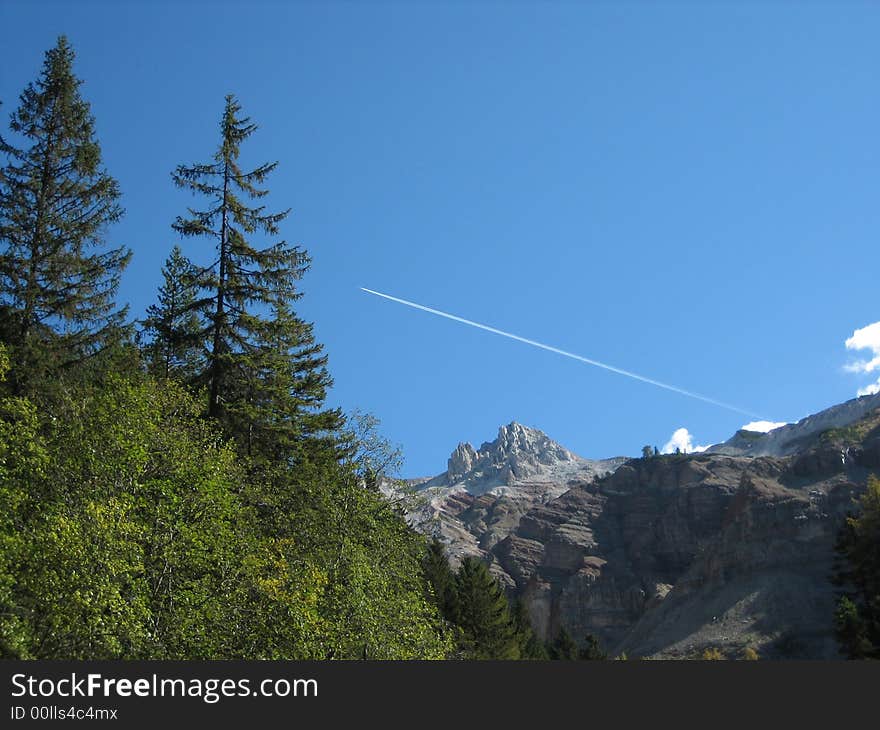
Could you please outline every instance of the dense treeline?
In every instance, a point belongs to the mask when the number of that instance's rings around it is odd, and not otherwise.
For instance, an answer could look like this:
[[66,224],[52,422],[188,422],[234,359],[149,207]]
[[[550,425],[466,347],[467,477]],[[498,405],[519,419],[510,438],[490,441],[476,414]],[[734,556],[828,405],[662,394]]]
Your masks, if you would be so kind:
[[330,380],[322,347],[293,308],[310,261],[306,252],[277,239],[285,213],[267,213],[261,203],[274,162],[247,170],[239,164],[240,145],[256,130],[233,96],[226,97],[214,159],[175,169],[172,181],[195,195],[200,204],[172,223],[183,239],[206,244],[212,264],[195,265],[178,245],[170,251],[157,297],[140,327],[130,323],[115,296],[131,252],[107,239],[122,212],[119,185],[104,168],[88,103],[82,99],[70,44],[62,37],[45,57],[39,78],[23,91],[2,144],[7,159],[0,176],[0,656],[29,658],[443,658],[453,650],[453,639],[429,593],[422,566],[426,545],[375,487],[382,462],[370,419],[353,422],[323,405]]
[[523,605],[512,606],[484,563],[469,558],[454,575],[439,543],[428,546],[377,488],[397,455],[377,433],[375,418],[326,408],[327,356],[293,306],[302,294],[299,285],[310,264],[307,251],[277,239],[287,211],[270,214],[260,202],[275,162],[246,169],[239,163],[240,147],[257,129],[231,94],[225,100],[216,152],[209,162],[177,166],[171,179],[201,202],[171,224],[183,240],[205,241],[211,264],[197,264],[174,244],[162,269],[162,284],[142,323],[131,323],[115,296],[132,252],[107,240],[111,227],[123,214],[118,183],[103,167],[91,112],[73,70],[74,52],[64,37],[47,53],[38,80],[27,86],[10,121],[11,139],[0,139],[7,161],[0,174],[0,656],[22,658],[506,658],[577,658],[568,638],[548,649],[533,634]]
[[835,619],[837,637],[844,655],[852,659],[880,659],[880,478],[872,475],[868,480],[867,489],[862,498],[858,515],[849,517],[840,533],[836,547],[839,559],[833,580],[840,590]]
[[436,605],[444,619],[455,647],[452,655],[460,659],[552,660],[599,660],[608,658],[592,634],[586,636],[583,646],[579,646],[563,627],[551,643],[546,644],[534,633],[525,604],[520,601],[509,601],[502,586],[493,576],[485,563],[474,557],[467,557],[462,560],[456,572],[451,569],[442,544],[435,540],[429,546],[423,564],[428,583],[429,597]]
[[[546,645],[532,630],[524,604],[510,602],[484,562],[469,557],[453,572],[440,543],[429,544],[407,526],[399,509],[377,489],[395,455],[376,432],[372,416],[349,418],[324,404],[331,381],[323,348],[294,309],[310,262],[308,252],[279,238],[287,211],[269,212],[262,203],[275,162],[243,167],[240,148],[257,129],[233,95],[226,97],[212,159],[175,168],[171,181],[198,201],[170,224],[182,243],[170,247],[156,298],[141,323],[132,323],[116,294],[132,251],[108,239],[123,213],[119,185],[104,167],[89,104],[81,97],[72,48],[63,36],[46,55],[38,78],[23,90],[0,146],[6,162],[0,169],[0,658],[317,658],[605,659],[594,636],[577,644],[564,629]],[[848,657],[880,658],[880,481],[872,477],[859,516],[849,519],[839,541],[837,635]]]

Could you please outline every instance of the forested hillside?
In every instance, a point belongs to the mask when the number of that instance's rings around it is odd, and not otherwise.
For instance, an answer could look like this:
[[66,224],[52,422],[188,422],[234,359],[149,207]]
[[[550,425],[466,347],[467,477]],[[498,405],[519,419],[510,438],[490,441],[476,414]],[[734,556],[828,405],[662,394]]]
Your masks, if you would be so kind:
[[[266,205],[277,162],[245,163],[248,140],[259,131],[232,93],[217,101],[219,127],[205,129],[201,149],[171,172],[167,190],[180,204],[163,240],[148,244],[168,251],[152,304],[136,319],[120,294],[121,277],[135,253],[116,238],[114,223],[142,201],[126,198],[105,163],[69,41],[61,36],[18,99],[0,142],[0,659],[605,659],[609,648],[649,656],[692,656],[676,635],[661,645],[652,632],[693,614],[714,633],[698,636],[711,658],[740,639],[707,608],[710,589],[727,589],[733,575],[765,576],[769,565],[809,575],[822,599],[806,611],[799,582],[791,583],[791,615],[758,607],[777,622],[796,624],[806,616],[850,658],[877,658],[880,642],[878,410],[842,422],[826,417],[789,427],[798,448],[739,436],[699,457],[645,450],[641,460],[585,461],[537,431],[512,422],[478,450],[461,443],[443,475],[419,482],[433,502],[423,501],[395,476],[396,450],[380,435],[376,416],[329,407],[330,361],[312,326],[297,311],[312,260],[306,248],[286,242],[289,209]],[[420,530],[445,540],[430,542],[407,523],[406,515],[423,514]]]
[[[280,230],[286,212],[267,212],[260,203],[275,162],[245,170],[239,163],[240,148],[256,129],[233,96],[225,98],[219,130],[204,130],[217,152],[209,161],[176,168],[171,179],[196,201],[173,223],[163,283],[144,321],[132,322],[117,295],[120,277],[132,253],[113,239],[113,225],[123,214],[120,186],[104,167],[92,116],[73,69],[74,51],[63,36],[46,55],[38,78],[23,91],[2,144],[7,161],[0,171],[0,374],[0,655],[24,658],[442,658],[453,646],[423,576],[424,540],[408,528],[395,507],[371,487],[387,450],[368,419],[350,420],[323,404],[331,381],[323,348],[294,309],[309,262],[307,251],[283,242]],[[212,265],[197,267],[186,255],[200,245],[211,250]]]

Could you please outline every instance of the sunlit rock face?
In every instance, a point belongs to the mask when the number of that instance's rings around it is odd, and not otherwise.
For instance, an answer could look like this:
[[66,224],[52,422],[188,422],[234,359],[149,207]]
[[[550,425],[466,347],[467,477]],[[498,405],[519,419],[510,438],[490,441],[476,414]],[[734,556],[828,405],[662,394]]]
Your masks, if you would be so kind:
[[[447,472],[416,484],[422,504],[409,515],[413,525],[443,541],[454,565],[465,555],[476,555],[488,562],[494,575],[527,604],[536,631],[549,640],[563,627],[578,641],[593,633],[610,652],[684,659],[713,647],[734,658],[748,646],[766,658],[835,658],[838,650],[833,634],[835,590],[831,583],[836,535],[865,486],[868,474],[880,468],[880,397],[868,396],[832,408],[762,436],[740,435],[703,453],[592,461],[579,457],[536,430],[514,423],[501,427],[497,438],[477,449],[462,443],[450,456]],[[754,443],[772,435],[760,448]]]
[[[448,458],[447,471],[429,479],[411,480],[410,484],[417,489],[421,502],[408,515],[412,524],[443,541],[452,560],[456,564],[464,555],[474,555],[487,559],[491,548],[513,530],[528,510],[564,493],[574,484],[590,482],[595,476],[609,473],[624,462],[624,458],[596,460],[582,458],[551,439],[541,431],[513,422],[500,427],[496,439],[482,444],[477,451],[470,443],[460,443]],[[498,571],[497,576],[510,585],[509,577]]]

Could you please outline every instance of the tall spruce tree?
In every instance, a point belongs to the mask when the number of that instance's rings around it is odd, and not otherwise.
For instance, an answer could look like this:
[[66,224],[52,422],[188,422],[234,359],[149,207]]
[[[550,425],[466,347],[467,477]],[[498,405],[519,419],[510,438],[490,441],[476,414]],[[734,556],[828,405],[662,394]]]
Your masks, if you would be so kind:
[[152,339],[146,349],[146,355],[152,372],[160,378],[189,382],[194,378],[203,366],[204,333],[198,314],[195,310],[196,293],[195,288],[196,268],[183,254],[179,246],[175,245],[164,265],[162,271],[164,281],[158,292],[158,302],[147,307],[144,327]]
[[422,562],[428,598],[436,605],[444,619],[454,623],[457,613],[456,577],[451,568],[442,543],[435,538],[428,544],[426,552]]
[[461,647],[467,659],[520,659],[521,652],[517,628],[502,586],[493,577],[484,563],[475,557],[465,557],[456,575],[456,623],[462,631]]
[[204,210],[189,209],[188,217],[179,217],[172,226],[183,236],[207,237],[215,243],[216,259],[197,274],[196,283],[203,296],[197,297],[192,307],[207,321],[207,363],[202,375],[209,392],[208,415],[221,420],[248,453],[276,457],[285,453],[293,442],[305,436],[339,429],[343,420],[339,410],[321,410],[327,389],[331,383],[321,345],[315,343],[311,325],[298,317],[290,307],[301,295],[297,285],[311,263],[305,250],[282,241],[260,247],[250,239],[258,235],[277,237],[280,225],[290,210],[269,214],[263,205],[247,205],[269,194],[261,186],[278,162],[264,163],[247,172],[239,164],[240,145],[258,128],[248,117],[241,116],[241,107],[233,95],[227,95],[221,123],[221,143],[211,162],[177,167],[172,177],[177,186],[209,199]]
[[116,339],[125,318],[125,308],[117,308],[114,299],[120,277],[132,254],[124,247],[107,248],[104,238],[107,226],[122,217],[118,184],[102,166],[100,146],[96,140],[90,105],[80,97],[81,82],[73,73],[74,51],[63,35],[45,55],[40,77],[23,90],[18,107],[11,116],[10,127],[19,144],[7,140],[3,146],[8,162],[0,171],[0,335],[12,350],[14,366],[11,376],[19,391],[47,371],[77,362]]

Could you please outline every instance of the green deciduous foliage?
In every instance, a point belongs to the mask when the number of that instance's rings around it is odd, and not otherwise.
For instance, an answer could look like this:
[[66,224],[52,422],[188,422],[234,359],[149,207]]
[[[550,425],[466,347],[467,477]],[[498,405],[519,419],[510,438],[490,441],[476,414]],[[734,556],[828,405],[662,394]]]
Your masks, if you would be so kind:
[[700,656],[700,659],[706,661],[718,661],[725,660],[725,657],[719,649],[714,647],[711,647],[704,649]]
[[238,559],[232,534],[238,516],[233,491],[238,475],[231,453],[203,421],[193,400],[175,386],[117,380],[91,393],[75,393],[44,427],[43,458],[24,478],[28,486],[25,515],[13,533],[29,547],[17,560],[10,601],[20,639],[16,656],[47,658],[186,657],[211,656],[218,646],[207,638],[219,634],[212,621],[219,618],[235,574],[232,567]]
[[419,562],[424,550],[424,540],[412,532],[381,496],[358,485],[351,478],[340,483],[341,491],[331,513],[338,512],[338,531],[328,533],[335,538],[330,542],[331,558],[326,604],[335,621],[333,658],[441,658],[451,649],[447,639],[442,635],[439,614],[424,595],[424,581]]
[[394,483],[395,488],[400,494],[398,499],[408,496],[405,484],[396,477],[402,464],[403,458],[400,448],[394,445],[379,433],[379,420],[374,415],[356,410],[348,416],[346,430],[342,440],[348,445],[346,459],[367,488],[378,489],[383,479]]
[[[251,506],[254,519],[251,523],[252,542],[261,546],[244,587],[259,618],[251,624],[242,653],[250,657],[271,658],[355,659],[368,658],[441,658],[451,649],[442,632],[439,613],[426,597],[420,562],[425,540],[413,532],[386,498],[365,486],[353,469],[335,459],[332,451],[314,450],[291,469],[251,473],[244,498]],[[288,618],[302,613],[304,605],[311,611],[294,622]]]
[[125,247],[107,248],[104,238],[107,226],[121,217],[118,183],[103,169],[89,104],[79,94],[81,82],[73,73],[74,52],[64,36],[46,53],[39,79],[26,87],[9,123],[17,144],[3,143],[8,163],[0,169],[0,337],[9,345],[14,362],[11,375],[16,391],[23,392],[39,379],[79,360],[118,338],[125,312],[114,301],[120,275],[131,255]]
[[450,649],[435,608],[426,599],[420,564],[424,543],[381,496],[365,488],[339,465],[324,464],[325,481],[311,482],[317,471],[301,476],[303,489],[288,493],[285,529],[267,530],[247,493],[255,487],[236,453],[202,417],[200,403],[175,383],[111,378],[96,392],[74,394],[41,430],[35,408],[22,398],[6,398],[0,405],[0,457],[2,461],[2,559],[0,563],[0,645],[4,656],[51,658],[442,658]]
[[880,480],[875,475],[868,478],[867,489],[861,500],[859,515],[848,518],[839,536],[836,548],[840,558],[840,564],[833,581],[842,589],[835,615],[836,634],[842,650],[847,657],[854,659],[880,659]]
[[[117,185],[102,169],[91,117],[71,70],[73,51],[61,38],[13,118],[12,129],[32,146],[6,150],[11,162],[2,169],[0,298],[0,657],[55,659],[344,659],[441,658],[454,655],[456,634],[436,604],[423,561],[427,542],[407,525],[398,502],[385,497],[380,488],[401,457],[378,433],[375,417],[357,416],[347,425],[339,411],[325,408],[326,357],[308,325],[292,310],[309,259],[303,250],[281,242],[259,247],[250,240],[257,234],[275,236],[283,216],[246,203],[266,196],[260,186],[275,163],[246,172],[238,165],[239,145],[255,130],[232,96],[226,99],[220,148],[211,164],[177,168],[176,183],[208,199],[208,207],[176,222],[181,234],[213,238],[217,259],[206,268],[195,267],[177,247],[165,264],[157,301],[148,311],[140,350],[121,336],[123,310],[113,302],[119,274],[129,255],[123,248],[101,252],[103,228],[120,216]],[[494,599],[502,595],[494,582],[484,586]]]
[[[46,477],[48,455],[39,428],[36,408],[26,398],[0,398],[0,657],[28,656],[31,635],[28,629],[28,614],[19,603],[19,582],[22,568],[32,551],[28,543],[28,526],[39,500],[33,493],[34,483],[42,483]],[[0,380],[6,377],[10,364],[7,350],[0,344]]]

